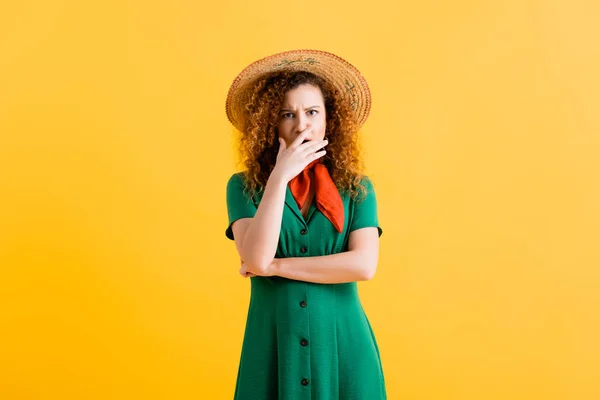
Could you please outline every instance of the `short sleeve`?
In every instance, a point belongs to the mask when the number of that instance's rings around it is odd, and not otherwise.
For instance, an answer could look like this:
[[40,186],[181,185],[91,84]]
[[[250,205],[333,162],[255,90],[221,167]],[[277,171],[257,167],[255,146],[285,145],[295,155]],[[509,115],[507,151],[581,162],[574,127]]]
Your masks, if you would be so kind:
[[228,216],[228,226],[225,233],[227,238],[234,240],[234,236],[231,226],[237,220],[243,218],[251,218],[255,215],[257,208],[253,201],[248,196],[244,194],[244,180],[243,173],[237,173],[232,175],[227,184],[226,193],[226,197]]
[[369,227],[377,227],[378,229],[379,236],[381,236],[383,231],[379,224],[377,202],[375,191],[372,182],[368,177],[364,177],[361,183],[365,187],[367,192],[365,196],[360,195],[358,199],[355,200],[352,220],[350,225],[349,232],[362,228]]

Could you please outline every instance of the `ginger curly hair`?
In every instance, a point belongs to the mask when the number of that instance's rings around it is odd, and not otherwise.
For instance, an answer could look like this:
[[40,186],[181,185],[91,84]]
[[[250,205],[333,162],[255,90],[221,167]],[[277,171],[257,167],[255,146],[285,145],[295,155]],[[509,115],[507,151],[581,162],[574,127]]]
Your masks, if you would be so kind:
[[252,197],[263,190],[276,163],[279,146],[278,135],[279,111],[285,95],[290,90],[302,84],[309,84],[320,88],[323,95],[326,113],[326,136],[329,141],[326,155],[321,158],[338,189],[349,194],[354,199],[360,194],[366,195],[366,188],[360,183],[364,176],[364,163],[361,156],[362,150],[357,134],[358,126],[351,107],[340,92],[328,81],[307,71],[288,71],[284,70],[264,75],[255,82],[244,111],[244,118],[238,142],[238,151],[241,161],[245,166],[246,188]]

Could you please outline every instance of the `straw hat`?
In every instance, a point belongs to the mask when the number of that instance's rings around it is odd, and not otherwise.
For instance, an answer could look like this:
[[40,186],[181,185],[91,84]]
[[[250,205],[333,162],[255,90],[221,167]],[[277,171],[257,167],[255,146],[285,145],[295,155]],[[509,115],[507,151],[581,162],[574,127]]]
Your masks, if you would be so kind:
[[238,130],[242,131],[242,123],[245,107],[248,103],[252,88],[256,80],[266,73],[283,70],[300,71],[308,71],[329,81],[339,90],[351,105],[357,121],[360,126],[367,120],[371,105],[371,94],[366,80],[354,66],[340,57],[326,51],[306,49],[300,49],[278,53],[260,59],[247,66],[234,80],[229,89],[226,101],[226,113],[229,120]]

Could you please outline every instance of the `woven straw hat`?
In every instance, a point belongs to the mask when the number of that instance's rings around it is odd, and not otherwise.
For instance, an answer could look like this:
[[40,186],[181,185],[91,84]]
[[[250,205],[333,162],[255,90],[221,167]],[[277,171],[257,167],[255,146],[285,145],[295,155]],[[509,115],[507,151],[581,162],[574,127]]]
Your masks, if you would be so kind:
[[319,50],[301,49],[278,53],[260,59],[247,66],[234,80],[229,89],[226,101],[226,113],[229,120],[237,130],[242,130],[243,114],[255,81],[264,74],[280,70],[307,71],[319,76],[331,82],[351,105],[357,121],[360,126],[367,120],[371,105],[371,94],[366,80],[355,67],[345,60],[331,53]]

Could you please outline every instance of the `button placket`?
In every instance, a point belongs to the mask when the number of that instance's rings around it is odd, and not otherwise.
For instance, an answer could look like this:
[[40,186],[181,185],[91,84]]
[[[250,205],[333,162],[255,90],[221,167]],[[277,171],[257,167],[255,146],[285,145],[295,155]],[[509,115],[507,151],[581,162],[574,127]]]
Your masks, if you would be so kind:
[[298,344],[296,348],[298,364],[298,374],[297,378],[300,384],[299,387],[307,387],[311,378],[311,352],[308,346],[310,338],[309,310],[307,300],[307,285],[302,284],[303,292],[299,302],[298,313],[296,336],[296,339]]
[[299,250],[301,254],[306,254],[308,251],[308,237],[305,236],[308,234],[308,229],[306,225],[303,225],[300,231],[300,234],[306,237],[300,238],[302,239],[298,241],[301,246]]

